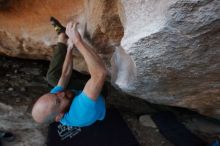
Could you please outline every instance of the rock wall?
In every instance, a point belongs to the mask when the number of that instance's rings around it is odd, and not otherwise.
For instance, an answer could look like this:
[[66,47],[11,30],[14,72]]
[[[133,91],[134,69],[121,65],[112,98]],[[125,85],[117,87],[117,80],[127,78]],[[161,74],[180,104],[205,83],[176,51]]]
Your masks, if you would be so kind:
[[19,1],[15,0],[1,0],[0,3],[0,50],[1,54],[5,54],[5,55],[25,58],[38,59],[49,59],[51,55],[52,51],[51,46],[55,44],[56,40],[56,35],[54,31],[49,22],[50,16],[55,16],[59,19],[65,24],[70,20],[74,19],[78,15],[83,12],[83,1],[71,0],[66,0],[65,3],[63,1],[43,0],[34,0],[30,1],[26,0]]
[[[135,96],[140,97],[149,101],[156,103],[184,107],[199,111],[200,113],[220,118],[220,83],[220,23],[220,1],[216,0],[204,1],[206,0],[190,0],[184,1],[178,0],[162,1],[140,0],[136,1],[128,0],[121,0],[124,9],[122,17],[124,29],[124,35],[122,39],[121,44],[125,51],[131,58],[136,66],[137,78],[133,83],[127,86],[120,86],[124,92],[125,91]],[[122,74],[119,78],[124,78]]]
[[[85,36],[103,59],[111,73],[112,80],[112,84],[127,93],[154,103],[190,108],[206,115],[220,118],[220,48],[220,0],[171,0],[167,1],[159,0],[111,0],[95,1],[83,0],[79,1],[75,0],[66,0],[65,2],[53,0],[35,0],[31,1],[25,0],[21,1],[11,0],[0,0],[0,53],[5,55],[19,57],[37,59],[49,59],[53,50],[52,48],[56,41],[56,35],[49,23],[49,16],[55,16],[65,24],[70,20],[78,20],[82,24]],[[81,71],[86,71],[86,66],[79,52],[74,52],[74,67]]]

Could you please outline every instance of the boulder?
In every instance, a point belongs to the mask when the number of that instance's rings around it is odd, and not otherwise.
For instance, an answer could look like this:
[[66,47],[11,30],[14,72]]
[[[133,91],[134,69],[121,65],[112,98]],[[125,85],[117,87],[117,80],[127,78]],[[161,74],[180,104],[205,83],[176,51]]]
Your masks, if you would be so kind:
[[[55,16],[64,24],[71,20],[81,22],[81,31],[105,62],[111,74],[111,83],[120,90],[126,93],[153,103],[182,107],[197,111],[202,114],[214,117],[220,119],[220,57],[220,0],[171,0],[167,1],[159,0],[155,1],[151,0],[106,0],[100,1],[78,0],[66,0],[65,2],[56,0],[35,0],[31,1],[25,0],[21,1],[11,0],[0,0],[0,54],[17,57],[36,59],[44,59],[49,60],[53,51],[57,36],[53,29],[49,23],[50,16]],[[80,71],[87,71],[85,63],[79,52],[75,52],[74,68]]]
[[[124,35],[121,42],[121,45],[127,55],[133,63],[129,72],[124,68],[114,73],[117,77],[115,80],[119,88],[128,93],[154,103],[183,107],[192,109],[206,115],[215,117],[220,119],[220,83],[220,22],[220,1],[216,0],[209,1],[203,0],[188,0],[184,1],[180,0],[163,1],[139,0],[135,1],[129,0],[122,0],[121,2],[123,9],[121,16],[124,29]],[[124,80],[119,80],[122,78],[128,81],[131,77],[137,79],[129,81],[129,84],[124,84]],[[116,68],[120,68],[121,64],[116,64]],[[114,56],[121,56],[120,53]],[[130,73],[132,69],[132,76]],[[125,72],[123,75],[121,72]],[[128,75],[126,79],[125,75]]]

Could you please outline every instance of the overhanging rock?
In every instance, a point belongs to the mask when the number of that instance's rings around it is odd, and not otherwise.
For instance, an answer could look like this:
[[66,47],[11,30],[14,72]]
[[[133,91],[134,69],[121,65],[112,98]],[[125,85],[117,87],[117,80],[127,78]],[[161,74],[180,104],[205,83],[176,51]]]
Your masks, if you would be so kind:
[[[80,20],[85,27],[86,36],[106,63],[112,74],[112,83],[123,91],[127,93],[154,103],[183,107],[195,110],[203,114],[217,118],[220,118],[220,26],[220,0],[171,0],[167,1],[161,0],[110,0],[112,1],[66,0],[65,2],[57,0],[52,1],[48,0],[21,1],[11,0],[8,1],[0,0],[0,53],[4,55],[35,59],[49,59],[53,51],[52,47],[56,41],[56,35],[49,23],[49,16],[55,16],[65,24],[70,20]],[[76,52],[74,55],[74,67],[81,71],[87,71],[86,66],[80,54]]]
[[154,103],[190,108],[200,112],[200,113],[215,117],[220,118],[220,60],[220,1],[216,0],[209,1],[191,0],[184,1],[178,0],[174,0],[167,2],[161,0],[159,1],[141,0],[137,1],[127,0],[122,0],[123,10],[121,16],[123,21],[122,23],[124,27],[124,35],[122,39],[121,44],[126,53],[130,55],[136,66],[137,76],[137,81],[132,85],[134,90],[121,89],[126,92],[137,97],[140,97]]

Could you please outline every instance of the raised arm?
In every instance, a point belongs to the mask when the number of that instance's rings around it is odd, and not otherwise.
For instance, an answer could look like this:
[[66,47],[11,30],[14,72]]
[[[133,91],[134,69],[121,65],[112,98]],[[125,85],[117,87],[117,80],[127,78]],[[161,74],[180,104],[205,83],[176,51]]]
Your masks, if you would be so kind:
[[84,58],[88,67],[89,72],[91,76],[91,77],[86,84],[83,90],[83,92],[85,92],[87,96],[94,100],[96,100],[100,93],[102,89],[107,73],[105,66],[102,60],[91,47],[89,47],[81,37],[77,29],[77,24],[75,24],[69,23],[67,26],[67,34],[69,37],[73,42],[79,51],[80,51]]
[[60,86],[62,86],[63,88],[67,88],[66,87],[68,84],[72,73],[73,61],[72,48],[73,48],[72,46],[74,45],[70,45],[68,44],[67,52],[65,58],[62,69],[62,73],[57,85]]

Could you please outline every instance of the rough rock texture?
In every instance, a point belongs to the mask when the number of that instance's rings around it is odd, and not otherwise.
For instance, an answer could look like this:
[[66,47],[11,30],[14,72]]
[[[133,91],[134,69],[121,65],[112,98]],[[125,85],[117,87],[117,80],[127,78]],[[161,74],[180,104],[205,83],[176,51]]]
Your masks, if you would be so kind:
[[[68,0],[64,2],[51,0],[37,0],[31,1],[25,0],[21,1],[11,0],[8,1],[4,0],[0,0],[0,54],[24,58],[39,59],[50,59],[53,49],[52,49],[56,42],[57,36],[50,24],[49,21],[50,16],[54,16],[59,19],[62,23],[64,25],[71,20],[80,22],[82,27],[80,29],[82,33],[86,32],[86,37],[92,44],[95,48],[98,48],[97,51],[104,59],[108,67],[110,67],[110,59],[114,50],[114,46],[119,45],[123,34],[123,28],[118,13],[117,4],[117,0],[105,1],[73,0]],[[75,52],[75,60],[74,64],[75,68],[81,71],[88,71],[80,53]]]
[[[131,94],[145,99],[152,102],[184,107],[196,110],[203,114],[215,117],[220,118],[220,59],[220,1],[216,0],[191,0],[183,1],[179,0],[165,1],[160,1],[140,0],[136,1],[128,0],[122,0],[123,9],[123,13],[122,17],[124,29],[124,35],[121,44],[125,51],[131,58],[136,67],[132,69],[136,71],[136,80],[126,86],[123,81],[118,83],[119,87],[123,90]],[[122,75],[117,77],[120,78],[126,78]]]
[[[0,0],[0,52],[5,55],[37,59],[49,59],[52,52],[51,46],[55,45],[56,35],[53,29],[48,23],[48,19],[52,15],[59,19],[65,24],[70,20],[79,20],[82,25],[81,31],[86,33],[85,36],[92,44],[105,61],[112,74],[112,83],[125,92],[154,103],[190,108],[206,115],[220,118],[220,48],[220,0],[171,0],[167,1],[159,0],[113,0],[93,1],[85,0],[77,1],[67,0],[64,2],[52,0],[34,0],[32,1]],[[85,62],[83,62],[80,54],[76,52],[75,55],[74,67],[79,70],[86,71]]]
[[35,0],[31,1],[25,0],[20,1],[14,0],[1,0],[0,3],[0,50],[1,54],[4,54],[9,56],[13,56],[25,58],[40,59],[49,59],[52,51],[51,46],[55,43],[56,35],[54,31],[49,22],[50,16],[55,16],[65,24],[70,20],[74,19],[78,15],[81,13],[83,6],[83,1],[71,0],[66,0],[65,3],[62,1],[58,1],[54,2],[53,0]]
[[28,145],[43,146],[46,140],[46,133],[45,129],[43,134],[43,128],[47,129],[46,128],[46,126],[40,126],[34,122],[30,114],[26,113],[28,106],[11,106],[0,103],[0,119],[1,117],[0,128],[3,129],[7,129],[7,131],[12,131],[15,136],[16,134],[16,139],[12,142],[8,143],[4,142],[4,146],[23,146]]

